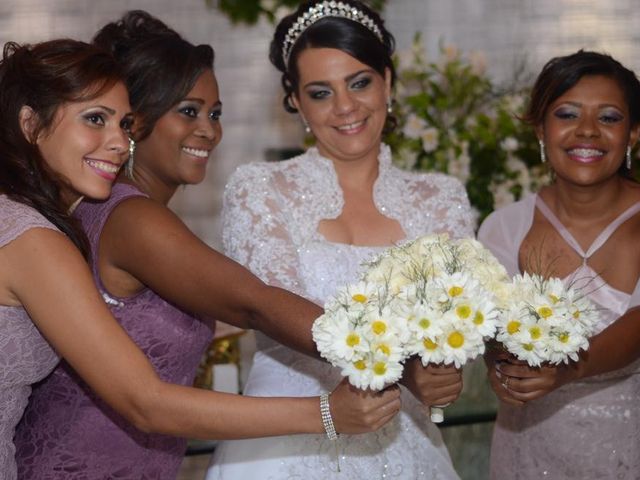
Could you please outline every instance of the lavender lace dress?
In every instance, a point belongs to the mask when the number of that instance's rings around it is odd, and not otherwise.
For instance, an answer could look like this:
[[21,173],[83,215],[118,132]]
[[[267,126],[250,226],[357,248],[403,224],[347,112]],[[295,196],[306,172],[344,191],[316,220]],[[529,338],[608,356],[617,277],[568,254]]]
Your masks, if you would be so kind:
[[[52,375],[36,388],[16,435],[17,459],[20,477],[26,479],[94,480],[101,479],[175,479],[186,448],[186,439],[156,434],[146,434],[139,431],[93,394],[89,387],[63,361]],[[174,384],[190,385],[193,381],[200,358],[212,338],[212,327],[175,307],[147,288],[131,298],[119,298],[109,295],[100,280],[97,269],[98,244],[102,230],[110,213],[122,201],[142,194],[131,186],[116,184],[109,200],[103,203],[83,202],[75,212],[83,224],[91,245],[94,278],[113,314],[140,348],[144,351],[163,380]]]
[[[223,214],[223,237],[225,252],[270,284],[284,287],[321,304],[339,287],[355,280],[359,274],[361,262],[382,251],[383,247],[354,246],[327,241],[317,230],[320,220],[337,218],[343,210],[343,197],[332,162],[312,148],[300,157],[276,164],[256,163],[239,167],[226,186]],[[378,432],[356,436],[341,435],[337,443],[341,470],[338,474],[334,445],[323,435],[300,435],[222,442],[216,450],[207,475],[208,480],[247,479],[359,480],[367,478],[451,480],[457,478],[438,428],[431,423],[422,406],[410,393],[404,391],[402,396],[403,408],[398,416]],[[374,202],[380,212],[400,223],[408,239],[433,232],[447,232],[455,237],[473,236],[473,224],[465,191],[458,181],[445,175],[408,173],[392,166],[389,149],[383,145],[379,159],[379,175],[374,187]],[[341,377],[339,371],[328,364],[293,351],[257,333],[257,351],[245,390],[246,394],[257,396],[314,396],[335,388]]]
[[[640,475],[640,360],[623,369],[573,382],[519,408],[501,404],[495,426],[491,452],[491,476],[493,480],[586,479],[638,480]],[[482,225],[477,238],[492,251],[512,275],[519,273],[518,256],[521,244],[531,227],[536,207],[561,236],[583,259],[583,264],[564,280],[571,283],[590,282],[585,291],[601,312],[600,331],[612,323],[630,308],[640,305],[640,279],[631,295],[611,287],[589,266],[589,259],[605,244],[620,225],[640,211],[640,203],[631,207],[610,224],[595,240],[586,253],[539,197],[533,195],[493,213]]]
[[[40,380],[52,371],[58,361],[57,355],[41,335],[23,308],[0,305],[0,480],[13,480],[17,478],[14,456],[15,450],[13,439],[15,428],[27,404],[32,384]],[[53,225],[34,209],[9,199],[4,195],[0,195],[0,248],[5,246],[32,228],[45,228],[57,230]]]

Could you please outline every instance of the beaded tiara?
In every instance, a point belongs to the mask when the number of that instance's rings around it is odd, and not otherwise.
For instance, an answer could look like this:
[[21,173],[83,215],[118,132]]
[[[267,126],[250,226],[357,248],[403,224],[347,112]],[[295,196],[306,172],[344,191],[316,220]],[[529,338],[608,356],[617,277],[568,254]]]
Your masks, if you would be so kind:
[[286,66],[287,64],[293,47],[300,36],[305,30],[318,21],[327,17],[339,17],[348,19],[356,22],[364,26],[368,29],[383,43],[383,36],[377,24],[367,15],[362,11],[340,1],[328,0],[311,7],[297,18],[293,25],[288,30],[283,43],[283,59]]

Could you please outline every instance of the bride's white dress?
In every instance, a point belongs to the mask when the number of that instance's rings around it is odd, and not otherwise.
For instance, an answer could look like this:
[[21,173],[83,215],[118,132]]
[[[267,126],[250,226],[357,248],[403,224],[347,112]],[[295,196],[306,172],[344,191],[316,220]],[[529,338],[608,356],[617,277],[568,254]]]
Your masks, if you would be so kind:
[[[313,148],[301,156],[281,163],[254,163],[240,167],[231,178],[225,190],[223,237],[225,253],[250,269],[267,283],[291,290],[320,304],[339,287],[355,280],[361,268],[360,264],[383,248],[331,243],[316,231],[320,220],[338,218],[343,208],[343,198],[332,163]],[[337,445],[340,468],[339,474],[335,445],[324,435],[298,435],[221,442],[215,451],[207,476],[207,480],[220,479],[368,479],[394,478],[458,479],[439,431],[430,421],[424,409],[407,390],[403,390],[401,413],[385,427],[374,433],[354,436],[340,435]],[[409,239],[428,233],[447,232],[454,237],[473,236],[473,222],[465,190],[458,181],[446,175],[409,173],[392,166],[389,148],[383,145],[379,159],[379,176],[374,187],[374,201],[380,212],[398,221]],[[328,364],[293,351],[257,333],[257,351],[244,393],[253,396],[314,396],[332,390],[341,378],[339,371]]]

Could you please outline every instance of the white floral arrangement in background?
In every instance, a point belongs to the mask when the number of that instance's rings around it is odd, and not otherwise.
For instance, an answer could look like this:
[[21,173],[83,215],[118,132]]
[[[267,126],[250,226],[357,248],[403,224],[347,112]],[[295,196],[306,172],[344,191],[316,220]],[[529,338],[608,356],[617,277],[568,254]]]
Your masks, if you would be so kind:
[[590,338],[594,333],[600,317],[595,306],[580,290],[565,286],[559,278],[544,279],[539,275],[533,275],[525,273],[514,278],[509,288],[510,292],[503,297],[506,301],[501,307],[496,338],[505,350],[531,366],[538,367],[543,364],[555,365],[579,360],[578,353],[588,348]]
[[321,355],[348,377],[351,384],[359,388],[381,389],[400,380],[405,360],[414,355],[420,356],[423,364],[451,364],[460,367],[485,351],[485,341],[494,336],[499,312],[496,307],[497,303],[503,302],[508,280],[506,271],[490,252],[473,239],[451,240],[445,235],[430,235],[400,246],[390,248],[366,265],[367,269],[358,283],[341,288],[325,305],[325,312],[313,325],[313,337]]
[[482,52],[472,52],[465,56],[454,46],[440,46],[440,57],[429,62],[420,36],[416,35],[411,50],[398,53],[396,61],[398,75],[394,105],[394,113],[399,122],[398,127],[384,138],[394,152],[394,161],[403,168],[425,171],[438,171],[454,175],[464,184],[479,221],[495,209],[519,199],[548,181],[546,170],[541,165],[537,142],[532,128],[519,120],[526,103],[527,91],[516,87],[500,91],[486,73],[486,61]]

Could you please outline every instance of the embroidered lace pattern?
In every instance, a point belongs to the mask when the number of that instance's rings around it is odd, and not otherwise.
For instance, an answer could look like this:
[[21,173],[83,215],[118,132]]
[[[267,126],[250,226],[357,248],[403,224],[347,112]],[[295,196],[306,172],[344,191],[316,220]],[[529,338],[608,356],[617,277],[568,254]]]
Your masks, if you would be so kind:
[[[356,279],[362,262],[383,248],[338,244],[326,241],[317,231],[320,220],[338,218],[343,208],[342,193],[331,161],[320,156],[315,148],[292,160],[274,164],[256,163],[240,167],[232,177],[226,189],[223,222],[223,239],[226,253],[249,268],[266,282],[292,290],[321,304],[338,287]],[[437,428],[430,423],[420,404],[408,392],[403,392],[403,412],[390,424],[376,433],[354,436],[341,435],[338,441],[341,471],[340,478],[349,479],[374,478],[407,478],[457,479]],[[379,176],[374,187],[374,202],[380,212],[398,221],[409,239],[428,233],[447,232],[456,237],[473,235],[470,209],[464,188],[456,179],[440,174],[419,174],[402,171],[392,165],[389,149],[383,145],[379,159]],[[207,479],[237,478],[274,479],[304,478],[309,480],[332,478],[336,473],[335,452],[331,443],[323,435],[304,435],[267,439],[224,442],[217,448]],[[318,395],[335,387],[340,378],[339,372],[329,365],[297,353],[258,334],[258,350],[244,393],[261,396],[282,395],[298,396]]]
[[[17,462],[20,478],[53,480],[116,479],[137,479],[170,480],[175,479],[186,449],[186,439],[171,436],[141,432],[99,398],[75,373],[64,360],[47,379],[35,388],[15,437]],[[168,302],[148,288],[129,298],[115,297],[108,292],[100,280],[97,268],[98,250],[100,235],[109,215],[120,202],[142,194],[132,186],[116,184],[108,201],[100,203],[83,202],[74,213],[81,220],[91,244],[94,278],[112,313],[128,334],[147,356],[158,374],[164,381],[185,385],[191,385],[202,354],[212,338],[211,326]]]
[[[23,308],[0,305],[0,381],[0,476],[6,480],[13,480],[17,478],[14,456],[15,450],[13,442],[14,430],[26,406],[31,390],[31,385],[45,377],[54,367],[58,361],[58,357],[41,335]],[[45,228],[58,230],[33,208],[10,200],[5,195],[0,195],[0,249],[32,228]]]

